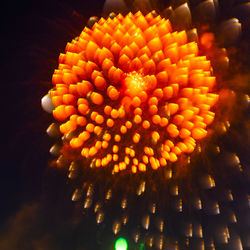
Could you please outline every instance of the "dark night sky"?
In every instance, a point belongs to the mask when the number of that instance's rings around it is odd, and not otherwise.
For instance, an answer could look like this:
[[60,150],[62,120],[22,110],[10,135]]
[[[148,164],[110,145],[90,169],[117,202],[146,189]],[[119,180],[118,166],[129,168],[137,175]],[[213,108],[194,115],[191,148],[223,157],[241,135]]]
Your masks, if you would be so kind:
[[[0,217],[1,225],[0,231],[1,237],[0,249],[41,249],[75,249],[78,244],[74,237],[78,238],[75,224],[71,209],[71,190],[65,192],[66,175],[48,171],[47,167],[49,158],[48,150],[53,143],[44,132],[50,123],[50,117],[41,109],[40,102],[41,98],[50,89],[50,81],[53,70],[57,65],[58,54],[63,51],[66,43],[79,34],[83,28],[88,16],[101,14],[103,1],[88,1],[87,8],[83,1],[67,1],[36,1],[32,3],[27,1],[11,2],[6,2],[2,10],[5,14],[1,16],[2,32],[3,36],[1,40],[2,48],[1,73],[2,71],[1,87],[3,95],[1,99],[3,123],[4,127],[2,135],[1,151],[3,158],[1,165],[1,193],[2,201]],[[76,12],[72,10],[77,10],[81,15]],[[90,236],[83,230],[86,235]]]
[[[90,222],[76,223],[83,220],[72,207],[71,196],[72,191],[66,184],[66,177],[64,172],[59,172],[46,168],[50,157],[48,151],[53,141],[44,133],[52,119],[40,108],[40,100],[50,87],[50,78],[53,70],[57,65],[58,54],[64,50],[65,44],[80,33],[89,16],[100,15],[104,1],[98,0],[83,1],[56,0],[49,1],[38,0],[31,3],[27,1],[6,2],[2,5],[1,24],[2,28],[0,69],[1,73],[0,83],[2,93],[1,100],[2,123],[4,127],[1,132],[1,153],[2,157],[1,168],[1,200],[0,221],[2,221],[0,228],[0,249],[51,249],[96,249],[92,244],[99,238],[94,234],[95,228]],[[224,17],[228,16],[230,7],[235,1],[223,1]],[[248,17],[245,28],[250,26]],[[106,239],[107,244],[112,244],[111,240]],[[91,244],[84,242],[87,238]]]
[[[2,164],[3,178],[2,184],[4,189],[8,191],[5,199],[11,204],[6,206],[1,216],[6,216],[19,204],[23,196],[28,199],[32,199],[41,193],[43,173],[48,157],[46,150],[50,144],[44,133],[49,120],[40,107],[40,98],[48,91],[52,72],[56,66],[58,54],[64,50],[65,44],[80,32],[83,27],[80,22],[85,23],[88,15],[96,15],[101,12],[103,1],[91,1],[88,5],[88,9],[81,1],[72,1],[70,7],[68,1],[37,1],[32,4],[26,1],[16,3],[8,3],[4,6],[5,14],[2,21],[3,27],[2,32],[4,34],[3,38],[1,67],[3,76],[1,83],[3,94],[1,99],[2,103],[5,129],[3,133],[3,152],[4,164]],[[71,14],[75,8],[82,14],[82,18]],[[61,28],[58,32],[58,27]]]

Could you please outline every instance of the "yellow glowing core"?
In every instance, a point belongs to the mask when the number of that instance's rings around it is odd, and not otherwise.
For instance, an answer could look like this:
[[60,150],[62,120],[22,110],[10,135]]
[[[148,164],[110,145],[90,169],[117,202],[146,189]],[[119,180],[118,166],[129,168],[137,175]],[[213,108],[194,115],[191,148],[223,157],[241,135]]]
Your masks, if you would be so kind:
[[137,96],[138,96],[140,92],[147,89],[147,86],[143,78],[142,74],[138,73],[134,71],[128,74],[127,75],[124,80],[124,84],[126,89],[124,93],[132,97]]

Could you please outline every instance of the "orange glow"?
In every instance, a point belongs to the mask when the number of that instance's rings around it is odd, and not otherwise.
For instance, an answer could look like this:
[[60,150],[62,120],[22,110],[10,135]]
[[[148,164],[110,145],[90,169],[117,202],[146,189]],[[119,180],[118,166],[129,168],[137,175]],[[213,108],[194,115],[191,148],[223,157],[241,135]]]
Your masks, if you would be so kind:
[[[171,22],[159,16],[154,17],[150,14],[144,16],[140,11],[135,14],[130,13],[124,17],[120,15],[112,19],[101,19],[90,29],[85,27],[78,39],[68,43],[65,54],[59,54],[59,67],[55,71],[52,78],[54,89],[50,92],[54,107],[53,117],[60,122],[60,132],[65,135],[72,132],[76,132],[68,144],[74,149],[79,149],[80,157],[93,160],[96,167],[111,167],[115,173],[126,170],[136,173],[146,171],[150,168],[154,170],[177,161],[180,155],[193,153],[196,145],[196,141],[205,138],[207,134],[207,127],[213,122],[215,114],[212,109],[217,102],[218,96],[215,91],[216,80],[212,73],[210,61],[204,56],[200,56],[197,43],[187,41],[186,31],[172,32]],[[211,47],[213,36],[209,33],[202,35],[201,42],[202,46]]]

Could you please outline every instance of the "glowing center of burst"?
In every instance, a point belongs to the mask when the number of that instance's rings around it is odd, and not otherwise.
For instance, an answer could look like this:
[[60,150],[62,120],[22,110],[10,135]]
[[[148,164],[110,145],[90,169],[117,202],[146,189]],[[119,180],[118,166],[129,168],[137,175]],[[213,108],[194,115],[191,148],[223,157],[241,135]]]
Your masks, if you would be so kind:
[[131,96],[131,97],[138,96],[140,95],[141,91],[143,91],[147,89],[147,86],[144,80],[142,75],[141,74],[134,71],[128,74],[127,75],[124,80],[125,89],[125,94]]

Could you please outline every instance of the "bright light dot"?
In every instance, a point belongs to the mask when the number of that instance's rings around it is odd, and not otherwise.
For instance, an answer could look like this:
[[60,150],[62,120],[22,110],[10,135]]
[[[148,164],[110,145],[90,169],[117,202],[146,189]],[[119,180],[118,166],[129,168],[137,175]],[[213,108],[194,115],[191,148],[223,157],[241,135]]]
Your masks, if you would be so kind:
[[126,239],[122,238],[120,238],[116,240],[115,246],[115,250],[127,250],[128,245]]
[[145,83],[142,75],[141,74],[134,71],[128,74],[127,75],[124,80],[124,84],[126,89],[126,92],[125,93],[132,97],[137,96],[142,91],[146,89],[146,83]]

